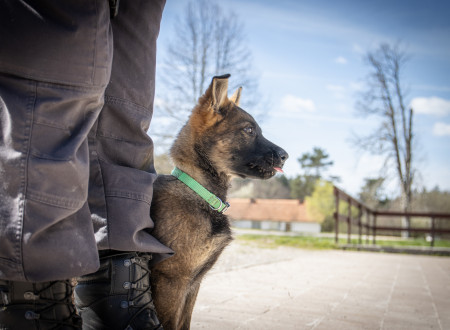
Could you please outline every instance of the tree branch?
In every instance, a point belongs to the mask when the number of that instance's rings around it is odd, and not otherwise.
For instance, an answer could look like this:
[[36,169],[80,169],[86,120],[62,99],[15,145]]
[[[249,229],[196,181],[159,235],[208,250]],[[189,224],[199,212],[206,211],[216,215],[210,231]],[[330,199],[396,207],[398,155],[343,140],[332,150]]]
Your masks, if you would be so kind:
[[365,93],[361,95],[357,103],[357,108],[363,116],[376,115],[382,119],[380,127],[373,133],[365,137],[354,139],[354,145],[359,148],[366,148],[371,151],[377,150],[379,154],[383,154],[395,164],[395,171],[401,187],[401,193],[406,202],[406,207],[409,207],[411,200],[411,188],[413,181],[412,147],[413,133],[413,113],[412,108],[408,114],[404,102],[404,95],[401,86],[400,72],[406,58],[405,52],[399,51],[399,47],[392,47],[388,44],[382,44],[377,50],[366,55],[366,59],[372,71],[368,80],[368,88]]

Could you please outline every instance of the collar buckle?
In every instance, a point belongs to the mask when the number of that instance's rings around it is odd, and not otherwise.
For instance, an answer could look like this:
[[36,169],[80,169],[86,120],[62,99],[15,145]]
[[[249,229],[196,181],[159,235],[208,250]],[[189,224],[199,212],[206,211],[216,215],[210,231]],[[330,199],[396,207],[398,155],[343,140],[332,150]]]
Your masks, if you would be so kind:
[[230,206],[231,205],[227,202],[224,202],[225,206],[224,209],[219,213],[223,213],[227,211]]
[[216,197],[217,199],[220,203],[220,205],[216,208],[211,205],[210,204],[210,208],[218,212],[223,214],[230,206],[231,205],[227,202],[223,202],[219,197]]

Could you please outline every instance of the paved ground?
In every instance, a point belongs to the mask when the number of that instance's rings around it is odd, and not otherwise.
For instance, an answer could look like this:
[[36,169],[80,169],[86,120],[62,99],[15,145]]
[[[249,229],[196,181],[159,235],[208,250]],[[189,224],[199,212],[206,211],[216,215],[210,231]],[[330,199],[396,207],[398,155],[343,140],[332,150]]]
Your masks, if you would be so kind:
[[264,249],[241,244],[235,241],[224,253],[216,266],[207,276],[202,284],[193,316],[192,329],[211,329],[215,330],[244,329],[396,329],[450,329],[450,257],[440,257],[328,250],[324,251],[313,251],[290,248]]

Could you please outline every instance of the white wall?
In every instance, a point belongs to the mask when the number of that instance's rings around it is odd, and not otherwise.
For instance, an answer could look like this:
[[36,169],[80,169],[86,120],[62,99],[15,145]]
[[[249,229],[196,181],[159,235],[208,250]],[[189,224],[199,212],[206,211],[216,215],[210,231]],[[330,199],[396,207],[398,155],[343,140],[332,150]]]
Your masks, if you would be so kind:
[[[285,231],[286,229],[286,223],[282,222],[262,221],[239,220],[241,221],[232,221],[232,226],[237,228],[250,229],[272,230],[276,230]],[[315,234],[320,233],[320,228],[321,230],[320,224],[316,223],[304,222],[292,222],[291,225],[291,232],[307,233],[311,234]]]

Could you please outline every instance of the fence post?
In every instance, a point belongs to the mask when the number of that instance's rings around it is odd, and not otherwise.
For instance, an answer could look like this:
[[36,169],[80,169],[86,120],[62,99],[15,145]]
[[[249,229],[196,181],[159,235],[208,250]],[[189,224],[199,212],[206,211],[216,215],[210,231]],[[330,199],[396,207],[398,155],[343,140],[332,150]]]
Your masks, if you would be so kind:
[[334,187],[335,203],[335,211],[334,215],[335,221],[335,243],[338,244],[339,223],[339,192],[337,187]]
[[367,224],[366,229],[366,244],[369,244],[370,229],[370,225],[372,213],[367,209],[366,210],[366,220]]
[[374,213],[373,224],[373,245],[376,245],[376,227],[377,219],[377,215],[378,214]]
[[361,246],[362,244],[362,208],[361,204],[358,204],[358,225],[359,235],[359,239],[358,241]]
[[347,226],[348,224],[347,232],[347,243],[350,244],[351,244],[351,208],[352,202],[350,197],[348,199],[347,197],[348,204]]
[[431,219],[431,247],[434,247],[435,235],[435,219],[433,216]]

